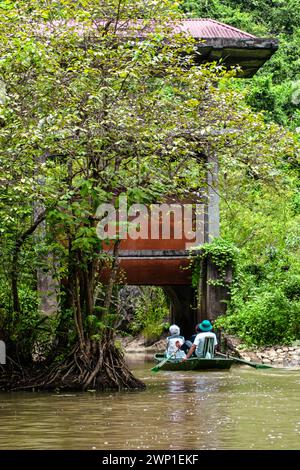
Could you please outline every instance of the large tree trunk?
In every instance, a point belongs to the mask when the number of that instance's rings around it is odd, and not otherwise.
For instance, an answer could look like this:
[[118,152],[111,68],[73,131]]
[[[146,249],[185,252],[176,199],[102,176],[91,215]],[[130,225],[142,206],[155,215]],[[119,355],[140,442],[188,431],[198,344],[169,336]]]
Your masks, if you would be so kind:
[[[65,301],[70,304],[73,315],[73,322],[69,317],[66,321],[63,336],[59,339],[60,347],[64,346],[63,359],[58,360],[61,356],[61,349],[57,350],[57,340],[53,344],[53,350],[43,362],[34,364],[21,370],[16,370],[11,362],[12,367],[9,374],[3,374],[0,379],[0,389],[15,390],[33,389],[38,390],[110,390],[133,389],[145,389],[144,383],[133,376],[126,364],[123,353],[115,344],[114,331],[111,325],[107,327],[97,326],[96,332],[88,327],[87,317],[96,313],[94,296],[95,282],[98,261],[95,255],[95,261],[85,262],[84,256],[79,250],[72,250],[72,244],[69,239],[69,275],[66,285],[67,295]],[[102,309],[97,310],[97,320],[105,324],[105,315],[109,314],[113,295],[113,291],[118,267],[118,248],[119,242],[115,242],[111,277],[106,290],[106,294],[102,303]],[[70,347],[70,339],[69,330],[76,332],[76,339]],[[16,249],[16,255],[20,252]],[[61,343],[65,338],[65,344]]]

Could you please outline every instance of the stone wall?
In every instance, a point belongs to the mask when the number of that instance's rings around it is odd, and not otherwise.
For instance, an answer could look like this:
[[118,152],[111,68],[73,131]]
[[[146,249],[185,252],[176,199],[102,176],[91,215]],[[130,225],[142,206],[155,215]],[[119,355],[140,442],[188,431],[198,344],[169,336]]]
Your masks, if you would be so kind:
[[274,347],[260,348],[256,350],[241,350],[239,346],[237,349],[240,357],[248,361],[261,362],[261,363],[273,365],[279,367],[300,367],[300,346],[276,346]]

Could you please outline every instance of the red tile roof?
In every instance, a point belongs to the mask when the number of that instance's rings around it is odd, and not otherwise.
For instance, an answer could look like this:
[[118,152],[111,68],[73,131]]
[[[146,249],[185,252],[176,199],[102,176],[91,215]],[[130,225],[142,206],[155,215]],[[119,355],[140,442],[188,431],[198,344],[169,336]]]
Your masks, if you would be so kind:
[[[221,38],[226,39],[256,39],[256,36],[250,34],[228,25],[212,19],[198,18],[196,19],[184,19],[176,23],[175,30],[177,32],[184,32],[197,39]],[[64,28],[66,26],[75,29],[80,34],[84,32],[84,27],[76,21],[72,20],[55,20],[44,25],[40,25],[38,29],[43,31],[47,30],[53,32],[60,27]],[[126,31],[130,30],[141,33],[141,31],[149,30],[149,26],[145,28],[143,26],[143,20],[138,20],[133,22],[127,21],[121,21],[118,25],[118,32]],[[99,20],[92,25],[90,29],[96,29],[97,25],[106,24],[105,20]],[[111,28],[115,28],[115,23],[111,22]]]
[[196,38],[206,39],[207,38],[236,38],[245,39],[256,38],[256,36],[250,34],[240,30],[234,27],[219,22],[215,20],[209,19],[203,19],[199,18],[197,19],[188,19],[182,20],[181,24],[178,27],[180,31],[184,31]]
[[[230,39],[257,39],[257,37],[233,27],[215,20],[212,20],[208,18],[197,18],[189,19],[179,20],[175,27],[175,32],[184,32],[191,35],[194,39],[211,39],[215,38]],[[70,28],[74,28],[79,34],[83,34],[84,28],[78,21],[71,20],[55,20],[44,25],[40,25],[38,29],[43,31],[47,30],[53,32],[60,27],[64,28],[66,26]],[[149,25],[145,29],[143,26],[143,20],[138,20],[133,22],[128,21],[120,22],[118,25],[118,32],[131,30],[141,33],[141,28],[142,26],[142,31],[149,30]],[[90,29],[96,29],[101,23],[106,24],[102,19],[92,25]],[[111,23],[111,28],[115,28],[115,23]]]

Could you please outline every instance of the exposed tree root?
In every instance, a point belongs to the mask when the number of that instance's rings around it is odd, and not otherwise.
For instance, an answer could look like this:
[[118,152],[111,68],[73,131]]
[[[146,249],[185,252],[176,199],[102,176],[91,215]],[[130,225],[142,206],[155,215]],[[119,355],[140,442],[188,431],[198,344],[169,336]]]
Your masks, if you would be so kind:
[[34,364],[30,367],[21,368],[16,366],[12,361],[8,361],[7,366],[3,366],[0,375],[0,390],[18,391],[25,390],[53,390],[84,391],[91,389],[104,391],[107,390],[141,390],[145,388],[145,384],[141,381],[133,376],[125,363],[123,353],[109,342],[95,343],[89,344],[85,344],[83,349],[78,343],[61,364],[55,361],[48,365],[45,363],[38,363]]

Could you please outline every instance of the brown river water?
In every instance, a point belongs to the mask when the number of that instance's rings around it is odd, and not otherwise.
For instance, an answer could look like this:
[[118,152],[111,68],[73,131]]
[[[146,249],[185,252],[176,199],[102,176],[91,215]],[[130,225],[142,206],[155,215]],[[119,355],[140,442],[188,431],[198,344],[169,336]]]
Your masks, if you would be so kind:
[[258,370],[245,366],[233,366],[230,371],[194,372],[175,373],[161,371],[155,374],[150,371],[154,362],[147,362],[143,356],[128,356],[128,361],[134,373],[146,383],[147,389],[141,392],[85,393],[0,393],[0,449],[62,449],[135,450],[142,449],[161,450],[246,449],[263,450],[300,449],[300,369],[276,369]]

